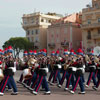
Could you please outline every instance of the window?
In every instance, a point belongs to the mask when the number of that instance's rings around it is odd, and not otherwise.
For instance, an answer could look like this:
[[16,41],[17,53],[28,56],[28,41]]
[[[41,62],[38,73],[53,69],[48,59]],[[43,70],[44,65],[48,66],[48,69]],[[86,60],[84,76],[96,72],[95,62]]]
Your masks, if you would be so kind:
[[98,18],[98,22],[100,23],[100,18]]
[[91,39],[91,31],[89,29],[87,38],[90,39]]
[[44,19],[41,19],[41,22],[44,22]]
[[50,20],[47,22],[51,23],[51,20]]
[[36,34],[39,34],[39,30],[37,28],[35,31]]
[[31,18],[31,22],[34,23],[34,18]]
[[34,30],[32,30],[32,36],[34,34]]
[[27,24],[27,20],[25,18],[23,21],[24,24]]
[[98,34],[100,34],[100,29],[98,29]]
[[31,34],[30,33],[29,29],[27,32],[27,35]]
[[88,20],[88,24],[91,24],[91,20],[89,18]]

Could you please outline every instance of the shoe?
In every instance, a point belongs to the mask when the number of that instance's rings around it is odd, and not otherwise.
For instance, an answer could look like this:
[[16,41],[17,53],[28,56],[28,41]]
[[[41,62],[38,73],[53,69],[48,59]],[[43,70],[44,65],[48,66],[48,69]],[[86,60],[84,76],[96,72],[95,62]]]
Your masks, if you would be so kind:
[[71,90],[70,93],[72,94],[76,93],[75,92]]
[[89,86],[87,85],[84,86],[87,88],[89,88]]
[[1,92],[0,91],[0,96],[3,96],[5,94]]
[[46,93],[45,91],[45,95],[50,95],[51,93],[51,91],[47,91]]
[[68,91],[69,89],[68,88],[64,88],[64,91]]
[[59,84],[58,83],[57,87],[61,88],[61,85]]
[[18,95],[18,92],[12,92],[11,95]]
[[79,92],[79,94],[85,94],[86,92],[84,90],[83,92]]
[[97,90],[96,86],[92,86],[93,89],[97,91]]
[[37,92],[35,91],[31,92],[35,95],[37,95]]

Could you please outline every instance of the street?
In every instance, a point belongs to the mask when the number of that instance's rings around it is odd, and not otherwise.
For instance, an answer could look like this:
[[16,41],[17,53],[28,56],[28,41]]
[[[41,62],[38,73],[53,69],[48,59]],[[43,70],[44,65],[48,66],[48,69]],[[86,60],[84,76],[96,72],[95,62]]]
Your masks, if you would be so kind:
[[[25,88],[20,84],[17,83],[17,86],[19,94],[14,96],[10,94],[12,93],[10,92],[5,91],[4,97],[3,95],[2,97],[1,95],[0,100],[29,100],[27,99],[31,100],[35,99],[36,100],[48,100],[46,99],[50,100],[54,100],[52,99],[57,100],[62,100],[60,99],[64,100],[68,99],[73,100],[89,100],[87,99],[95,100],[99,100],[100,98],[100,89],[99,87],[98,91],[94,91],[92,88],[93,84],[92,86],[92,81],[90,87],[88,88],[86,88],[86,94],[84,95],[78,94],[79,90],[80,92],[79,86],[77,89],[74,95],[69,93],[70,92],[64,91],[65,81],[64,84],[61,89],[60,87],[59,89],[56,85],[54,86],[50,86],[51,91],[51,95],[44,95],[45,92],[43,91],[39,91],[38,95],[36,95],[36,96],[31,93],[30,92],[30,91]],[[17,81],[19,79],[21,72],[22,71],[17,71],[15,75],[15,80]],[[88,74],[86,72],[85,77],[87,79]]]

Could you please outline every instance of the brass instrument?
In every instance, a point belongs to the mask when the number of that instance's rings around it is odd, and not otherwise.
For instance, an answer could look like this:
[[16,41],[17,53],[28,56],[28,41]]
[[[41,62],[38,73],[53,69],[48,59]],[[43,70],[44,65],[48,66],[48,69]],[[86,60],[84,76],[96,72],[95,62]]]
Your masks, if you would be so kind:
[[65,65],[64,63],[64,70],[67,70],[71,64],[73,64],[76,60],[77,58],[75,56],[73,59],[72,57],[69,63],[67,58]]
[[53,71],[54,67],[54,58],[51,58],[50,61],[51,68]]
[[95,55],[94,60],[94,62],[98,64],[100,64],[99,57],[98,59]]
[[85,56],[85,61],[90,62],[91,62],[91,61],[88,55]]
[[38,61],[36,59],[32,58],[30,58],[28,62],[29,67],[33,67],[33,65]]

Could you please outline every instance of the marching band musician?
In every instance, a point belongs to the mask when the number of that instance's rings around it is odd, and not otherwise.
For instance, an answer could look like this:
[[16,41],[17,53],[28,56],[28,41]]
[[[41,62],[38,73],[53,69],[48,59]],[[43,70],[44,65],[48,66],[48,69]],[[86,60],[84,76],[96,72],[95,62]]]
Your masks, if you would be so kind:
[[51,81],[51,80],[53,77],[54,73],[54,69],[55,57],[55,51],[53,51],[51,52],[50,63],[49,61],[50,65],[49,70],[50,71],[50,75],[48,79],[48,81],[51,85],[52,84]]
[[[32,85],[34,84],[34,80],[35,81],[37,77],[36,72],[36,70],[39,66],[38,62],[35,56],[36,56],[36,50],[35,52],[33,51],[31,55],[31,58],[29,58],[28,63],[29,68],[31,69],[32,77],[28,79],[28,81],[26,85],[28,85],[26,87],[31,90],[34,90],[32,88],[34,87]],[[32,84],[32,83],[33,83],[33,84]]]
[[72,85],[73,87],[74,83],[75,79],[74,80],[74,75],[76,71],[75,65],[76,67],[76,62],[75,53],[73,49],[71,49],[70,52],[68,60],[68,65],[67,63],[68,69],[67,68],[68,74],[68,78],[66,82],[66,85],[64,90],[67,91],[69,90],[69,86]]
[[[28,53],[29,52],[25,51],[24,50],[23,57],[21,60],[21,65],[23,71],[25,69],[28,68],[28,63],[27,65],[28,59]],[[19,81],[16,82],[21,83],[23,82],[23,72],[20,77]]]
[[93,49],[90,53],[90,62],[88,64],[90,73],[88,79],[88,80],[85,86],[88,88],[90,84],[91,80],[92,79],[95,86],[96,86],[97,83],[96,80],[95,76],[96,66],[97,65],[94,58],[94,52]]
[[97,90],[99,86],[100,82],[100,53],[98,56],[98,60],[97,63],[98,61],[97,65],[97,69],[96,69],[98,73],[97,72],[97,76],[98,80],[96,85],[92,87],[94,90]]
[[7,51],[8,53],[8,55],[9,59],[8,57],[5,63],[6,67],[4,71],[4,74],[5,76],[2,82],[0,88],[1,86],[0,91],[0,96],[3,96],[4,95],[4,91],[7,84],[10,83],[13,89],[13,92],[10,94],[15,95],[19,94],[18,93],[15,81],[14,80],[13,76],[16,70],[16,64],[13,58],[12,51],[13,53],[12,48],[13,47],[9,46]]
[[83,52],[79,47],[78,52],[78,57],[76,67],[76,74],[75,72],[76,79],[75,83],[71,91],[69,92],[73,94],[74,94],[75,91],[78,84],[79,82],[79,85],[81,90],[82,91],[78,93],[83,94],[85,94],[85,90],[83,82],[83,75],[85,71],[85,65],[84,67],[83,56],[82,58],[83,54]]
[[[33,91],[35,86],[36,86],[37,82],[39,78],[39,70],[40,66],[39,63],[41,62],[42,58],[42,50],[39,51],[37,55],[36,53],[36,50],[34,50],[34,54],[33,52],[35,58],[37,61],[35,65],[33,66],[35,67],[33,76],[32,77],[31,86],[30,84],[29,90]],[[37,59],[36,57],[37,56]]]
[[58,82],[57,86],[60,87],[61,87],[60,82],[61,84],[61,78],[60,71],[62,67],[61,64],[61,59],[62,59],[59,55],[59,50],[57,50],[56,53],[54,66],[54,70],[53,83],[55,83],[58,79]]
[[68,63],[69,53],[67,49],[64,49],[64,56],[66,57],[62,58],[61,62],[63,73],[61,80],[60,85],[58,85],[60,89],[66,77],[66,80],[68,80],[68,77],[69,75],[67,70],[68,66],[67,67]]
[[46,53],[47,52],[46,49],[43,49],[42,54],[43,56],[41,62],[38,64],[40,65],[39,72],[39,79],[33,92],[34,95],[37,95],[39,89],[41,85],[43,85],[45,89],[46,92],[44,93],[49,95],[50,94],[51,94],[48,84],[46,77],[48,72],[47,64],[46,60],[47,62]]

